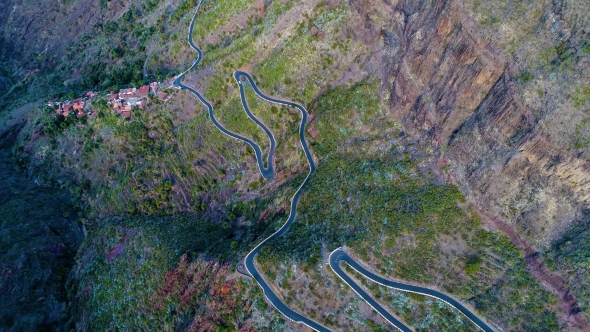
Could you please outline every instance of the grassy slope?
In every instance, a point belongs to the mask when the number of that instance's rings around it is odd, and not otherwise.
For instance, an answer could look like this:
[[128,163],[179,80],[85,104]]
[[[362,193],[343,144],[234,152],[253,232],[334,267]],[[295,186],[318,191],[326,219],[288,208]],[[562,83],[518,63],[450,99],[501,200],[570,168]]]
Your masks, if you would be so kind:
[[[331,89],[328,83],[339,76],[341,66],[355,67],[355,58],[364,52],[360,44],[338,32],[349,18],[344,4],[333,8],[319,7],[303,15],[302,22],[281,30],[281,41],[273,27],[282,13],[293,8],[294,0],[282,5],[273,1],[262,19],[251,19],[251,25],[229,35],[225,45],[205,45],[204,65],[213,73],[205,79],[205,96],[215,103],[216,113],[229,129],[263,142],[266,137],[243,115],[231,73],[234,69],[251,63],[254,76],[266,93],[303,102],[317,117],[315,125],[321,135],[310,143],[313,151],[320,161],[318,171],[302,198],[299,218],[285,238],[262,251],[259,260],[269,279],[276,280],[283,293],[307,313],[330,325],[354,324],[361,329],[370,329],[373,322],[360,312],[363,304],[344,311],[343,300],[355,298],[347,289],[335,296],[325,283],[342,288],[338,280],[317,268],[323,243],[330,249],[344,242],[380,272],[410,281],[433,284],[471,302],[483,315],[495,319],[502,327],[521,330],[555,326],[555,315],[550,312],[553,300],[526,272],[520,255],[503,237],[482,229],[472,213],[456,204],[462,198],[455,187],[437,185],[420,164],[419,154],[400,133],[399,125],[386,116],[380,106],[379,83],[371,79]],[[242,162],[253,163],[245,147],[219,133],[202,114],[181,123],[175,119],[176,111],[193,107],[178,103],[136,114],[127,122],[103,110],[103,118],[71,125],[34,144],[35,154],[20,164],[57,181],[71,176],[68,186],[87,207],[90,216],[127,213],[156,214],[208,212],[201,221],[171,221],[154,217],[98,220],[83,254],[91,264],[78,276],[95,275],[102,291],[79,308],[92,314],[87,326],[105,327],[113,323],[139,327],[147,316],[108,323],[107,316],[130,317],[120,302],[106,308],[100,304],[127,296],[158,324],[172,324],[182,319],[167,312],[149,309],[148,300],[165,282],[163,274],[176,266],[185,251],[231,261],[253,245],[259,235],[271,232],[285,219],[270,218],[257,230],[239,229],[237,223],[255,224],[265,207],[245,208],[250,202],[227,204],[260,184],[253,168],[242,168]],[[255,102],[250,90],[248,95],[253,111],[272,127],[280,141],[277,156],[284,155],[284,168],[303,163],[292,132],[297,119],[281,109],[276,113],[264,103]],[[203,236],[197,233],[185,244],[172,245],[180,234],[210,224],[217,227],[225,222],[235,230],[231,238],[211,247],[199,247],[191,241]],[[214,18],[211,24],[222,26],[229,18],[225,10],[238,11],[248,7],[251,1],[224,2],[202,7],[203,14]],[[185,41],[183,34],[172,34],[161,41],[170,45],[166,52],[155,53],[156,59],[191,58],[194,54],[175,48]],[[270,206],[276,212],[302,178],[297,177],[283,187]],[[129,231],[133,234],[121,258],[108,262],[106,257]],[[444,316],[431,318],[416,313],[415,325],[433,328],[444,326]],[[305,268],[306,288],[290,280],[295,277],[286,267],[295,262]],[[134,290],[119,273],[120,269],[133,270],[132,280],[150,285],[150,289]],[[194,35],[197,45],[207,32],[208,22],[198,20]],[[152,219],[163,228],[176,228],[168,235],[160,235],[152,228],[142,225]],[[313,25],[321,26],[328,37],[321,39],[308,34]],[[186,26],[191,17],[189,7],[174,19]],[[338,302],[333,312],[320,311],[326,298]],[[310,307],[300,299],[309,292],[318,304]],[[415,300],[408,311],[420,313],[423,302]],[[182,302],[183,292],[178,291],[169,306]],[[126,259],[154,251],[145,260]],[[222,318],[216,324],[227,326],[232,319]],[[276,270],[269,265],[279,262],[284,264]],[[40,122],[53,121],[44,114]],[[223,247],[224,255],[214,251]]]
[[[167,330],[180,326],[209,326],[213,328],[232,328],[246,326],[254,326],[260,329],[280,329],[284,321],[273,314],[273,310],[266,305],[260,290],[248,280],[235,279],[232,273],[235,267],[230,264],[217,263],[235,260],[236,254],[241,253],[240,244],[231,244],[239,227],[229,227],[229,224],[210,223],[192,216],[170,218],[142,217],[115,218],[105,221],[101,226],[93,228],[77,259],[81,263],[75,273],[72,291],[76,299],[76,320],[71,321],[84,329],[95,330],[115,329],[148,330],[154,329]],[[254,312],[263,317],[258,323],[246,322]],[[230,246],[237,250],[227,250]]]
[[553,269],[557,268],[561,271],[566,271],[566,279],[572,289],[572,293],[576,294],[580,306],[586,313],[590,304],[590,292],[586,286],[590,283],[590,275],[588,271],[590,268],[590,256],[588,253],[588,245],[590,237],[590,231],[588,227],[589,221],[588,213],[582,220],[575,226],[566,232],[562,238],[558,241],[548,250],[547,255],[550,261],[547,266]]
[[[364,122],[368,127],[380,122],[378,98],[360,91],[371,91],[370,85],[359,84],[348,87],[338,88],[317,100],[318,127],[321,133],[312,148],[322,158],[317,171],[302,198],[299,209],[300,219],[293,225],[283,241],[279,241],[261,253],[260,260],[265,268],[276,276],[281,270],[270,267],[279,262],[287,266],[289,259],[317,266],[322,243],[330,250],[344,243],[352,248],[360,258],[385,275],[428,285],[433,285],[469,302],[483,315],[504,328],[515,330],[557,329],[557,320],[554,312],[555,299],[535,282],[528,273],[521,254],[501,235],[482,229],[476,215],[459,205],[463,199],[456,187],[435,185],[408,150],[403,151],[403,139],[395,139],[395,129],[359,141],[363,125],[352,126],[356,114],[361,121],[363,113],[372,115],[366,117]],[[445,321],[428,318],[413,321],[418,327],[428,323],[432,329]],[[394,148],[380,149],[384,142],[394,140]]]

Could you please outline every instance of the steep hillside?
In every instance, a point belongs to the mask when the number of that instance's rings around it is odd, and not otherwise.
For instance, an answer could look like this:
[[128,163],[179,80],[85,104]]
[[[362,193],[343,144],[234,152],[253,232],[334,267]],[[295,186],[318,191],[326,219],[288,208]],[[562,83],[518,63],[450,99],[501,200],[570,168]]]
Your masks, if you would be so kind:
[[[435,288],[458,299],[499,331],[589,330],[587,229],[590,198],[590,8],[586,0],[509,1],[351,0],[277,0],[201,1],[191,37],[205,53],[199,66],[183,76],[183,83],[203,93],[220,125],[257,143],[266,157],[271,143],[264,131],[243,112],[240,85],[252,113],[270,129],[277,142],[275,161],[276,177],[267,181],[261,176],[251,147],[222,133],[213,125],[205,108],[187,91],[166,88],[167,98],[151,95],[146,109],[132,108],[127,117],[114,110],[108,91],[168,80],[189,67],[197,56],[185,40],[199,1],[68,1],[36,3],[12,0],[0,7],[1,30],[0,107],[5,127],[22,119],[13,151],[14,163],[25,180],[68,191],[87,236],[76,257],[59,263],[74,268],[67,283],[70,309],[51,324],[79,330],[141,329],[196,331],[307,330],[282,316],[262,294],[255,281],[235,272],[243,257],[286,221],[293,194],[307,175],[308,164],[300,146],[298,110],[261,100],[247,81],[235,81],[232,74],[237,69],[250,73],[263,93],[305,105],[310,115],[305,134],[318,169],[302,192],[297,218],[285,235],[264,246],[255,263],[276,294],[291,308],[333,330],[383,331],[391,326],[332,272],[327,263],[328,253],[341,246],[370,270],[394,279]],[[380,287],[351,272],[361,286],[401,321],[419,331],[476,330],[476,325],[444,302]],[[41,107],[49,100],[75,99],[90,89],[99,93],[89,101],[93,117],[62,116],[52,107]],[[16,312],[3,315],[5,324],[16,322]]]
[[[138,86],[145,80],[173,74],[184,58],[178,54],[179,44],[178,38],[185,33],[184,26],[180,26],[178,20],[195,5],[194,1],[189,3],[176,1],[165,2],[154,0],[145,1],[135,0],[114,1],[98,0],[52,1],[11,1],[1,5],[0,28],[0,64],[0,117],[7,117],[6,111],[31,101],[56,96],[73,98],[91,89],[108,91],[131,85]],[[157,57],[155,62],[147,63],[152,52]],[[178,46],[173,47],[175,39]]]
[[0,325],[3,330],[23,331],[28,330],[53,330],[61,326],[69,319],[68,296],[65,284],[74,262],[74,257],[83,239],[82,229],[76,221],[78,212],[72,207],[68,191],[61,188],[52,187],[27,177],[14,167],[11,150],[20,127],[14,127],[0,138],[0,180],[2,184],[0,191],[0,269]]

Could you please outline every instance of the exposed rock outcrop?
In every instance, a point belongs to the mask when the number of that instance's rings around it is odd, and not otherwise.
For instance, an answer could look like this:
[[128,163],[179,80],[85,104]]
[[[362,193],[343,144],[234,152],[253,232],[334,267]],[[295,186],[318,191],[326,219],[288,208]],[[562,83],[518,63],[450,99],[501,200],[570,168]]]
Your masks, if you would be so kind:
[[[569,141],[557,134],[552,125],[580,117],[571,102],[557,103],[576,83],[571,77],[563,78],[564,85],[548,85],[542,79],[550,68],[549,77],[559,77],[565,60],[575,69],[586,59],[571,52],[567,59],[563,54],[574,49],[575,42],[580,40],[588,21],[572,16],[576,5],[562,1],[537,6],[539,23],[531,28],[537,38],[552,39],[549,50],[538,57],[551,53],[551,67],[539,67],[540,60],[528,61],[526,57],[531,51],[523,46],[503,50],[504,35],[498,40],[493,39],[492,28],[483,27],[470,9],[476,7],[468,1],[352,1],[351,5],[361,19],[352,36],[372,44],[381,37],[384,49],[380,54],[382,80],[392,84],[383,88],[389,90],[390,112],[401,121],[407,131],[434,150],[434,160],[444,159],[448,167],[441,171],[447,180],[454,182],[471,201],[478,202],[478,210],[491,225],[504,231],[527,256],[527,262],[534,276],[563,300],[562,324],[583,329],[589,328],[588,321],[579,312],[574,295],[570,294],[561,277],[545,268],[534,247],[545,247],[560,234],[590,201],[590,161],[578,150],[570,149]],[[540,92],[533,94],[524,82],[534,80]],[[566,74],[581,77],[587,74],[587,69]],[[518,29],[508,24],[506,29]]]

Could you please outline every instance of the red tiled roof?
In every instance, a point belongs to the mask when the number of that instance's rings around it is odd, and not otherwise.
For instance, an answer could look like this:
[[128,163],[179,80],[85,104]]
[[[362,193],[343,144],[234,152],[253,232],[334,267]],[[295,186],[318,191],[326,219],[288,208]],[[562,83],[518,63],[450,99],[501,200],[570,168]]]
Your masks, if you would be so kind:
[[149,93],[149,88],[151,88],[147,85],[145,85],[140,88],[136,90],[136,95],[139,97],[143,97],[148,95]]
[[70,113],[72,109],[72,105],[70,104],[64,104],[63,107],[63,115],[66,116]]
[[81,110],[83,109],[85,104],[84,103],[83,101],[78,101],[80,100],[73,102],[73,108],[76,110]]
[[157,93],[157,97],[162,100],[166,100],[167,99],[169,95],[166,93],[162,91]]

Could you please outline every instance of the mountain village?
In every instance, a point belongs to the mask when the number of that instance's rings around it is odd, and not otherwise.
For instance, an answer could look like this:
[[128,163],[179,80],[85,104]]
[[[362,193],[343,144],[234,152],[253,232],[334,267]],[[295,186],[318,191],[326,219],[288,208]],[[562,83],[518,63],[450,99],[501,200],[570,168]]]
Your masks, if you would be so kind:
[[[175,77],[162,82],[152,82],[139,88],[130,88],[122,89],[118,92],[112,91],[107,94],[107,103],[113,111],[122,116],[127,118],[131,117],[131,112],[134,107],[143,110],[151,103],[149,96],[166,103],[172,96],[164,91],[172,87],[172,83]],[[95,118],[98,112],[90,107],[92,99],[99,95],[97,92],[89,91],[82,97],[74,100],[56,101],[49,101],[46,105],[54,108],[57,114],[67,117],[70,114],[74,114],[78,119],[87,116],[90,118]]]

